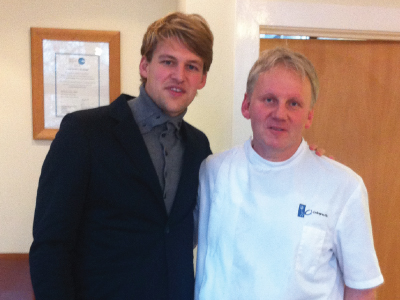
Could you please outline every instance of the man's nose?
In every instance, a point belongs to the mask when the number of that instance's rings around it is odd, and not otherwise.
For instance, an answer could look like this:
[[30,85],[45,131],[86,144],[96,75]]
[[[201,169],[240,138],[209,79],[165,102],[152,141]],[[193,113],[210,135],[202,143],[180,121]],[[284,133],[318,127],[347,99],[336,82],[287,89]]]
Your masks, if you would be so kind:
[[274,113],[274,117],[278,119],[286,119],[287,114],[287,110],[284,104],[278,103],[275,108]]
[[184,65],[180,65],[178,64],[174,70],[172,77],[179,82],[182,82],[184,80],[185,76],[185,67]]

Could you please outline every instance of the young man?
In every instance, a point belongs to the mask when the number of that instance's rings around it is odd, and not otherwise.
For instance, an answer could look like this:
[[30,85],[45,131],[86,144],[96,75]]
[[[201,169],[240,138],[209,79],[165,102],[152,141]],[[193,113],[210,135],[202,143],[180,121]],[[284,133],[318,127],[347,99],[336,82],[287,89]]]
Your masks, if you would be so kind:
[[262,54],[249,73],[245,97],[242,106],[242,115],[251,121],[253,137],[242,146],[208,158],[201,166],[199,193],[199,238],[195,294],[195,299],[217,300],[222,299],[327,300],[374,299],[374,288],[383,282],[374,247],[368,205],[367,191],[360,177],[344,165],[324,157],[318,157],[307,150],[307,144],[302,137],[303,130],[311,126],[314,112],[313,107],[318,95],[318,80],[313,65],[303,56],[281,47]]
[[43,166],[39,183],[33,231],[34,240],[30,252],[30,264],[32,281],[36,300],[63,299],[108,299],[185,300],[193,298],[194,283],[193,264],[193,209],[195,205],[198,185],[198,173],[200,164],[211,152],[208,140],[205,135],[182,119],[198,90],[204,87],[212,59],[213,36],[205,20],[200,15],[173,13],[151,24],[144,36],[141,51],[142,57],[139,68],[143,84],[140,88],[140,95],[136,98],[123,94],[108,106],[69,114],[63,119],[59,132],[52,144]]

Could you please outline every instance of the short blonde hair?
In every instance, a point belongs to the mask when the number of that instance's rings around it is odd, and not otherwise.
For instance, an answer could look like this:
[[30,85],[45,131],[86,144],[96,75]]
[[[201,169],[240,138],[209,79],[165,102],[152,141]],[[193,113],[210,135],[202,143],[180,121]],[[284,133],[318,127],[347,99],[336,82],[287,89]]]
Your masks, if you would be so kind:
[[313,107],[317,99],[319,91],[319,80],[313,64],[303,55],[286,48],[278,47],[274,49],[263,51],[258,59],[250,70],[247,82],[246,93],[251,97],[259,76],[260,74],[268,71],[274,67],[281,64],[299,73],[303,77],[307,76],[311,84],[312,92],[312,96],[311,107]]
[[[156,21],[149,26],[145,34],[144,33],[141,49],[141,55],[146,57],[147,61],[151,61],[158,42],[171,38],[176,38],[186,46],[191,51],[200,57],[203,61],[203,73],[205,74],[209,71],[213,57],[213,35],[206,20],[198,14],[186,14],[178,12],[174,12]],[[144,84],[147,79],[142,77],[141,80]]]

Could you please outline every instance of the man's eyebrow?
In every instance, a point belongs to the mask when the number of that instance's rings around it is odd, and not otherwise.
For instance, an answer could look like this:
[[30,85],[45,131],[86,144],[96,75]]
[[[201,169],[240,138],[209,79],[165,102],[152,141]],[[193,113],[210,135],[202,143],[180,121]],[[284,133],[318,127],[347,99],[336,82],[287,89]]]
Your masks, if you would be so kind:
[[188,63],[197,64],[202,65],[203,64],[202,60],[198,59],[200,60],[195,59],[197,60],[189,60]]
[[268,98],[277,98],[276,94],[271,92],[268,92],[268,91],[264,93],[259,94],[263,97]]
[[[161,54],[159,57],[159,59],[165,59],[178,60],[175,56],[167,54]],[[184,62],[188,63],[202,65],[203,63],[204,62],[200,59],[195,59],[186,61]]]
[[176,57],[175,57],[171,55],[165,54],[163,54],[159,56],[159,59],[168,59],[177,60]]

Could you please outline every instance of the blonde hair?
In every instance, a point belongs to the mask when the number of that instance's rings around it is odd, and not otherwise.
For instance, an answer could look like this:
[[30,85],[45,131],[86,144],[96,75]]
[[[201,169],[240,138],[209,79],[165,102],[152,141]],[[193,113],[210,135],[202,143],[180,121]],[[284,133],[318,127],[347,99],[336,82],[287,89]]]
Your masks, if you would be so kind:
[[247,82],[246,93],[251,97],[256,83],[260,74],[268,71],[274,67],[281,64],[299,73],[304,78],[306,75],[311,84],[312,92],[312,96],[311,107],[313,107],[317,99],[319,91],[319,82],[317,74],[314,67],[310,61],[303,55],[286,48],[279,47],[274,49],[263,51],[258,59],[250,70]]
[[[206,20],[198,14],[186,14],[178,12],[174,12],[156,21],[149,26],[145,34],[144,33],[141,49],[141,55],[146,57],[147,61],[151,61],[158,42],[171,38],[176,38],[186,46],[191,51],[200,57],[203,61],[203,73],[205,74],[209,71],[213,57],[213,35]],[[141,80],[144,84],[147,79],[142,77]]]

